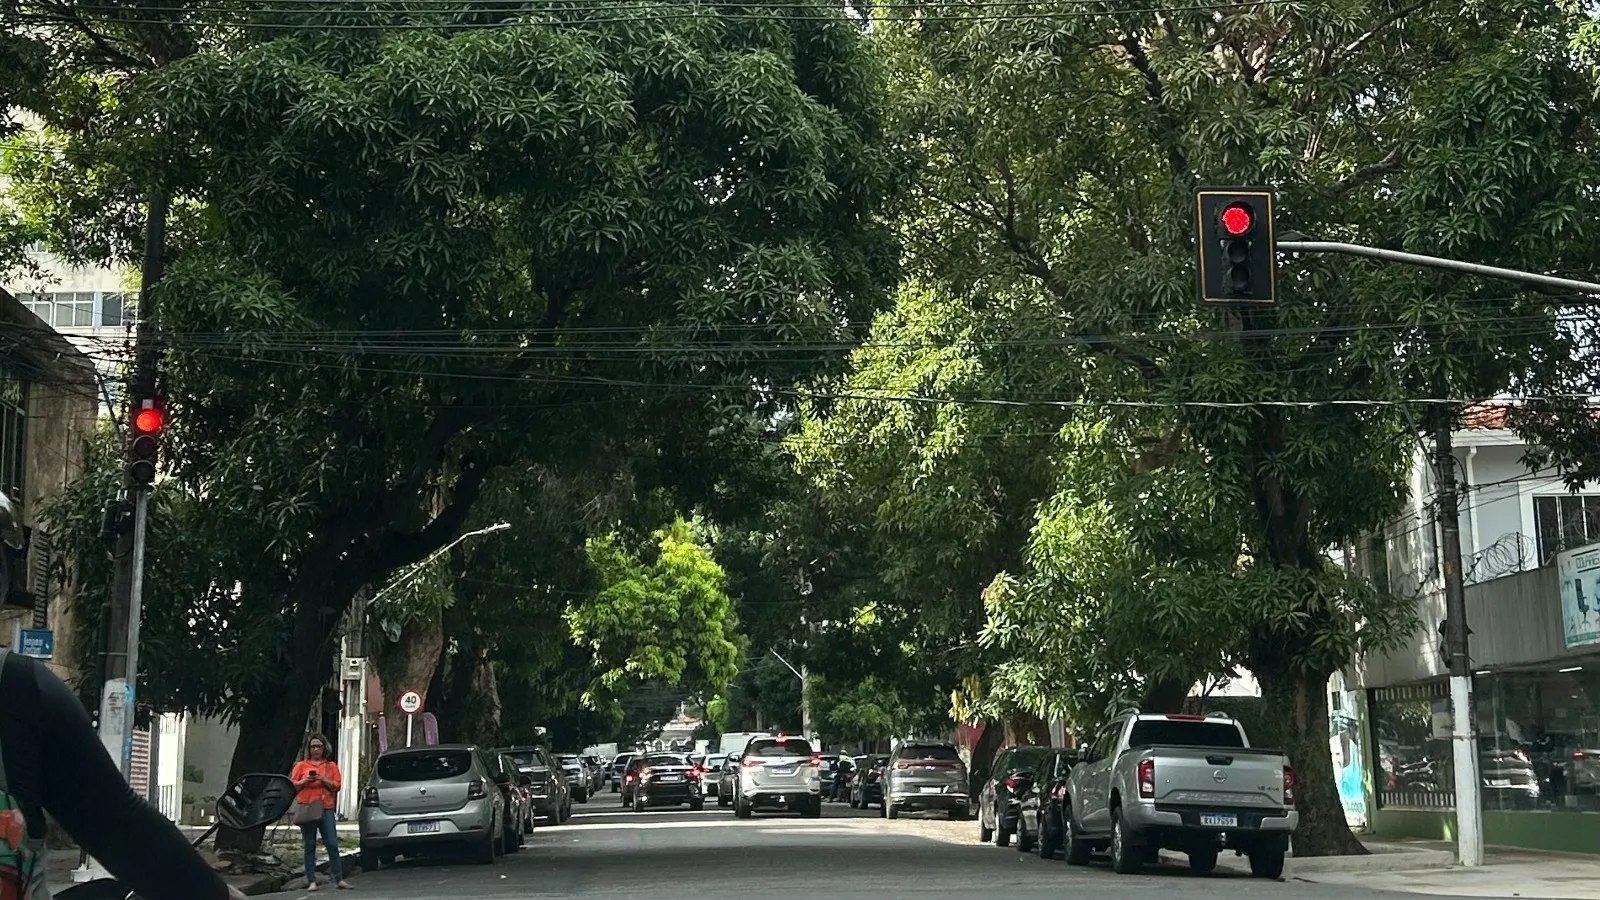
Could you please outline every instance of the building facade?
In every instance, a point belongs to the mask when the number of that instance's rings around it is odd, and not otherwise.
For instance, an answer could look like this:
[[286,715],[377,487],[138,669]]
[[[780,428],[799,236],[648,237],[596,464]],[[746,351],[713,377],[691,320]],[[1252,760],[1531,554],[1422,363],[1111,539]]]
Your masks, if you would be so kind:
[[[1458,473],[1465,484],[1461,496],[1462,550],[1473,667],[1473,706],[1478,747],[1485,841],[1490,844],[1600,854],[1600,602],[1573,589],[1574,577],[1565,578],[1566,604],[1560,568],[1572,569],[1585,548],[1600,543],[1600,488],[1571,492],[1552,472],[1529,472],[1523,461],[1527,448],[1493,410],[1483,410],[1455,438]],[[1361,727],[1369,829],[1381,837],[1453,838],[1456,802],[1450,736],[1453,724],[1441,643],[1445,615],[1436,524],[1430,506],[1437,484],[1420,449],[1408,514],[1354,553],[1358,564],[1399,591],[1419,596],[1419,627],[1405,648],[1359,661],[1349,673],[1362,705],[1353,715]],[[1599,547],[1589,557],[1600,573]]]
[[6,556],[4,601],[0,609],[0,641],[14,650],[42,659],[59,675],[70,681],[77,679],[73,570],[69,560],[54,546],[42,515],[49,499],[83,472],[94,430],[97,405],[95,369],[87,357],[41,322],[12,295],[0,290],[0,485],[17,509],[22,524],[23,548],[0,548]]

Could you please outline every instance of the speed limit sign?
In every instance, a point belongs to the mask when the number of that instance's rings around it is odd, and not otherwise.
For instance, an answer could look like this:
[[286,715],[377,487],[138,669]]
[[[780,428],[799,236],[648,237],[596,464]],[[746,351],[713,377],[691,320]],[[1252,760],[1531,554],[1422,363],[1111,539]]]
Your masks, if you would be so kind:
[[407,691],[399,698],[399,707],[401,711],[409,715],[417,713],[421,710],[423,703],[423,699],[421,695],[414,691]]

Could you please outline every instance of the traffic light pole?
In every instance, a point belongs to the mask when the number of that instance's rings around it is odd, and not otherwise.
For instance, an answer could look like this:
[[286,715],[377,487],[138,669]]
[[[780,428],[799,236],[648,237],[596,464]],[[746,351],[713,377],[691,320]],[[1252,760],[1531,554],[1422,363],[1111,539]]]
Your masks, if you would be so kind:
[[[1460,865],[1474,867],[1483,865],[1482,798],[1472,692],[1471,657],[1460,540],[1459,501],[1453,443],[1453,420],[1441,415],[1434,427],[1433,446],[1438,492],[1436,517],[1440,531],[1442,574],[1446,612],[1445,649],[1449,679],[1452,716],[1452,757],[1456,806],[1457,855]],[[1501,279],[1578,294],[1600,295],[1600,283],[1485,265],[1470,262],[1348,243],[1288,239],[1275,242],[1278,251],[1337,253]]]

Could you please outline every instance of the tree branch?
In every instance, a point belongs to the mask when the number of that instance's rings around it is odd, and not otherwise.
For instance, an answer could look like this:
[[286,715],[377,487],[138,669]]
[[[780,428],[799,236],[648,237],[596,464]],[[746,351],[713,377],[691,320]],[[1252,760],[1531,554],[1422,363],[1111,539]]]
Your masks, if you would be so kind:
[[1370,29],[1330,56],[1330,71],[1344,58],[1357,52],[1383,31],[1430,4],[1433,0],[1415,0],[1417,1],[1402,7],[1381,20]]
[[1363,166],[1338,181],[1331,187],[1330,192],[1335,196],[1341,196],[1352,189],[1361,185],[1397,171],[1403,166],[1400,148],[1394,148],[1379,162]]
[[1181,133],[1174,118],[1165,103],[1164,85],[1142,45],[1140,35],[1136,31],[1120,41],[1120,46],[1127,54],[1129,61],[1144,79],[1146,94],[1154,105],[1159,126],[1166,133],[1162,136],[1172,173],[1181,182],[1188,182],[1190,171],[1186,156],[1178,142],[1177,135]]
[[388,532],[366,554],[370,564],[363,567],[370,573],[387,573],[406,565],[417,562],[457,537],[492,467],[474,457],[467,457],[462,460],[461,470],[452,488],[449,503],[426,526],[415,532]]

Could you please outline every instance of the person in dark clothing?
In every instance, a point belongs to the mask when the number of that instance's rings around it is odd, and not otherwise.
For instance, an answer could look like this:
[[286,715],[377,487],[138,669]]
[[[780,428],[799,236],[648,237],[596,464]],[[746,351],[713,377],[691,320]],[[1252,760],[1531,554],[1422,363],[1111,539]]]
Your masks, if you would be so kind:
[[46,811],[122,884],[146,900],[230,900],[244,896],[231,887],[204,860],[172,822],[134,793],[97,735],[82,704],[64,682],[36,660],[0,649],[0,898],[26,900],[50,896],[44,884]]

